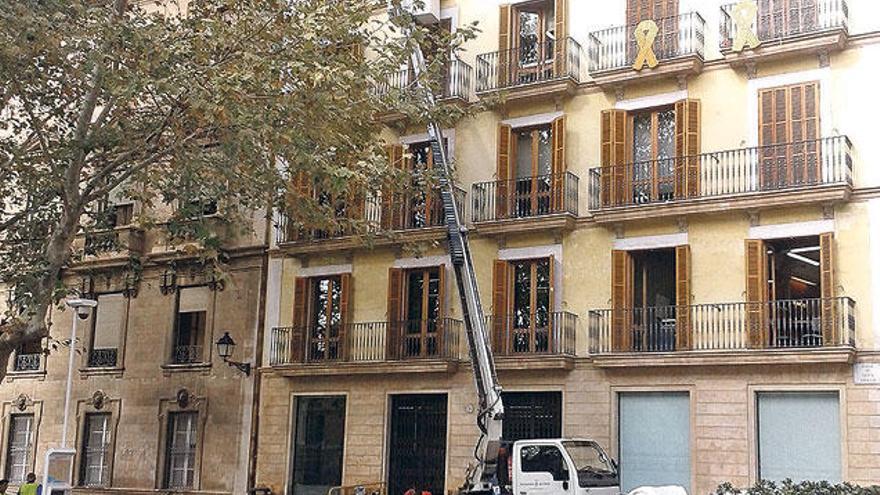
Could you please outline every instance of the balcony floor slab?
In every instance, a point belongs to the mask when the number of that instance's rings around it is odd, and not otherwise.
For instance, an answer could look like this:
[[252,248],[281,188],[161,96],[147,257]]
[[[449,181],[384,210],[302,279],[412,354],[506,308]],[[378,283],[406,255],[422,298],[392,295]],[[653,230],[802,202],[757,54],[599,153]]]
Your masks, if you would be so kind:
[[850,346],[780,349],[754,349],[707,351],[700,350],[650,353],[611,353],[591,356],[594,366],[601,368],[664,367],[687,366],[726,366],[749,365],[781,365],[792,364],[796,365],[830,363],[840,363],[849,364],[854,361],[856,350]]
[[477,97],[485,97],[491,95],[499,95],[504,103],[516,102],[520,103],[524,101],[542,99],[551,99],[564,96],[569,96],[573,95],[579,85],[573,78],[563,78],[552,80],[525,84],[497,89],[481,91],[477,93]]
[[280,376],[291,377],[324,376],[341,376],[420,373],[453,373],[458,370],[459,364],[458,360],[438,359],[436,360],[419,360],[387,362],[383,361],[377,362],[318,363],[277,365],[259,369],[263,373],[269,373]]
[[518,233],[525,233],[552,230],[572,230],[575,226],[576,218],[573,214],[565,213],[551,215],[509,219],[487,221],[474,223],[474,228],[480,235],[500,235]]
[[675,78],[681,76],[695,75],[702,71],[704,62],[701,56],[695,54],[670,60],[660,61],[659,65],[653,69],[647,68],[637,71],[630,66],[600,71],[591,71],[591,76],[596,85],[604,89],[611,89],[637,83],[664,78]]
[[831,52],[843,49],[848,41],[848,35],[845,29],[837,29],[835,30],[807,34],[796,37],[763,42],[758,48],[741,52],[734,52],[729,48],[722,48],[722,53],[726,62],[735,67],[741,67],[760,62],[776,60],[782,58]]

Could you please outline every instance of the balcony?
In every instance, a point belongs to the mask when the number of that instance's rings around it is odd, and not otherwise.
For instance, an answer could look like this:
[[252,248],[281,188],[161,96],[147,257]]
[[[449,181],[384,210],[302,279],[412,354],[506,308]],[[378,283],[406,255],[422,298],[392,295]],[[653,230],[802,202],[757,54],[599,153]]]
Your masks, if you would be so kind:
[[450,318],[432,320],[379,321],[346,324],[342,333],[336,329],[328,333],[323,330],[292,327],[277,327],[272,329],[268,364],[286,376],[315,375],[376,374],[382,373],[443,372],[455,371],[460,357],[460,338],[462,331],[462,321]]
[[[439,241],[445,238],[445,222],[442,203],[439,192],[435,190],[428,194],[401,194],[392,201],[390,207],[384,203],[379,195],[365,199],[363,211],[367,234],[378,234],[384,231],[402,236],[406,242]],[[275,222],[275,241],[277,245],[292,253],[301,254],[353,249],[363,245],[363,240],[351,229],[344,229],[333,231],[316,229],[306,230],[295,227],[287,215],[281,214]],[[464,218],[466,201],[466,191],[455,186],[454,195],[460,218]],[[393,236],[378,236],[371,241],[373,246],[390,245],[401,241]]]
[[578,214],[578,177],[569,171],[561,174],[535,176],[503,181],[495,181],[475,183],[472,188],[472,219],[482,233],[501,233],[513,231],[521,232],[531,230],[556,229],[571,229]]
[[581,45],[574,39],[569,37],[563,39],[558,47],[555,40],[528,47],[520,47],[477,55],[477,94],[482,95],[502,91],[507,100],[520,100],[541,97],[551,98],[572,93],[582,80],[582,67],[583,51]]
[[131,256],[141,255],[144,251],[144,233],[141,229],[128,225],[111,229],[92,232],[81,235],[75,240],[75,245],[83,251],[83,262],[93,262],[119,258],[127,259]]
[[698,73],[702,70],[704,58],[705,22],[698,13],[688,13],[655,20],[658,32],[652,45],[658,64],[654,69],[647,66],[637,71],[633,66],[640,51],[635,35],[637,25],[616,26],[591,33],[588,46],[590,64],[589,71],[594,81],[601,87],[618,87],[631,82],[662,77],[682,77]]
[[118,364],[118,349],[114,348],[104,348],[102,349],[91,349],[88,354],[87,366],[90,368],[115,368]]
[[616,367],[637,364],[655,366],[722,364],[759,364],[825,362],[851,362],[855,344],[855,302],[847,296],[829,299],[779,300],[761,303],[744,302],[675,306],[595,310],[589,313],[590,352],[598,366]]
[[643,219],[647,215],[654,217],[671,216],[715,210],[738,210],[812,203],[825,203],[846,200],[852,192],[852,144],[845,135],[828,138],[714,152],[691,156],[632,163],[591,169],[589,181],[590,210],[598,224]]
[[845,0],[817,0],[813,2],[803,2],[802,7],[792,7],[776,12],[766,12],[762,10],[764,2],[756,2],[757,15],[750,28],[761,44],[757,47],[735,52],[732,47],[739,32],[734,13],[735,3],[721,6],[720,29],[720,49],[726,60],[735,65],[753,63],[758,59],[766,60],[790,55],[823,54],[843,48],[848,38],[848,7]]
[[487,317],[487,331],[491,332],[493,353],[497,360],[498,369],[529,369],[550,368],[571,369],[576,352],[577,315],[567,312],[552,312],[554,313],[492,316]]
[[[460,60],[450,60],[439,86],[440,92],[436,96],[439,102],[445,103],[462,104],[468,103],[473,95],[474,79],[472,66]],[[372,90],[374,95],[383,96],[393,93],[405,91],[414,87],[414,72],[410,69],[403,69],[395,73],[391,74],[387,80],[375,83]],[[400,113],[389,111],[378,116],[382,121],[391,121],[403,118]]]
[[27,353],[22,352],[15,354],[15,359],[13,365],[13,371],[25,373],[42,371],[41,370],[42,353],[35,353],[31,352]]
[[203,347],[200,345],[177,345],[172,348],[171,364],[176,365],[186,365],[199,364],[204,362],[203,355]]

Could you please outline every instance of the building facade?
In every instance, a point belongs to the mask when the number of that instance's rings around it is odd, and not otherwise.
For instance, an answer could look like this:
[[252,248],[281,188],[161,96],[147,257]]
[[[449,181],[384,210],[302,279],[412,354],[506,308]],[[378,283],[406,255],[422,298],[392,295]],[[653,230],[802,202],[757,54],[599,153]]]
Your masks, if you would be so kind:
[[[502,94],[499,104],[446,130],[447,147],[456,162],[460,201],[471,232],[472,251],[506,405],[505,438],[586,437],[599,441],[619,460],[624,489],[643,484],[681,484],[691,493],[707,493],[723,481],[743,486],[760,479],[823,479],[871,484],[880,481],[880,389],[875,378],[880,355],[880,183],[871,124],[879,109],[871,87],[880,57],[877,6],[870,0],[760,0],[736,4],[693,0],[528,1],[444,0],[422,19],[455,28],[478,20],[481,32],[450,65],[443,101],[462,104]],[[280,220],[269,251],[256,481],[276,494],[320,493],[332,486],[383,482],[389,494],[400,495],[411,486],[446,494],[462,484],[477,439],[475,395],[457,295],[434,191],[423,194],[369,201],[363,211],[378,225],[401,233],[368,249],[346,235],[293,232]],[[386,132],[390,161],[415,172],[431,165],[424,130],[398,123]],[[407,84],[407,70],[391,84]]]
[[[200,262],[199,244],[187,241],[171,243],[163,228],[144,230],[136,225],[138,203],[121,202],[111,205],[115,228],[79,236],[75,245],[78,256],[64,275],[64,283],[84,296],[97,300],[97,306],[88,319],[78,321],[67,446],[77,448],[74,473],[75,493],[175,493],[226,494],[247,492],[252,445],[251,437],[255,386],[254,375],[246,376],[223,361],[214,343],[226,332],[238,343],[233,359],[254,362],[262,320],[260,306],[265,263],[265,221],[257,216],[252,234],[234,234],[213,204],[203,220],[220,233],[228,231],[223,248],[226,258],[222,270]],[[58,308],[51,313],[50,340],[15,352],[2,388],[2,447],[0,469],[15,487],[30,472],[36,472],[41,481],[47,450],[61,446],[69,347],[62,345],[69,338],[74,317],[72,310]]]

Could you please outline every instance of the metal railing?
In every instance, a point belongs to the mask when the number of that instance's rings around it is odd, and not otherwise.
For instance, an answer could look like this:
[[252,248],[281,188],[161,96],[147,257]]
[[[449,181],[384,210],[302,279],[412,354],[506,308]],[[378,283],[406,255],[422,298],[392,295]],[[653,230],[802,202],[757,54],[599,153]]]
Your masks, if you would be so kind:
[[85,236],[84,253],[89,256],[96,256],[100,254],[108,253],[116,251],[120,248],[119,236],[117,232],[113,230],[97,232],[90,233]]
[[[443,80],[440,82],[438,98],[443,99],[457,99],[469,100],[473,91],[473,68],[465,62],[457,59],[449,61],[442,75]],[[387,95],[392,91],[403,91],[414,87],[414,73],[408,69],[402,69],[389,75],[388,79],[374,84],[373,89],[374,94],[381,96]]]
[[[661,62],[687,56],[704,57],[705,29],[705,21],[698,13],[693,12],[654,20],[659,30],[651,47],[658,61]],[[640,49],[634,34],[638,24],[632,24],[595,31],[590,34],[588,47],[590,72],[594,73],[631,67],[635,62]]]
[[[594,310],[589,312],[590,354],[604,354],[618,352],[670,352],[682,350],[710,351],[720,350],[806,348],[829,346],[855,346],[855,302],[847,296],[827,299],[779,300],[761,303],[745,302],[675,306]],[[687,349],[678,349],[679,341],[689,342]],[[686,331],[688,335],[677,335]]]
[[[390,207],[380,210],[380,216],[377,220],[377,225],[386,225],[392,230],[410,230],[444,226],[443,204],[441,199],[439,190],[433,190],[423,194],[412,193],[408,194],[399,194],[400,198],[396,198],[390,203]],[[454,192],[456,204],[460,217],[464,219],[466,200],[466,191],[455,185]],[[388,222],[383,224],[383,218],[387,218]]]
[[[456,360],[460,358],[460,343],[462,324],[460,320],[449,318],[416,320],[362,322],[347,324],[338,338],[326,338],[313,332],[309,333],[303,327],[276,327],[272,329],[269,353],[269,362],[272,366],[309,363],[378,362],[425,359]],[[328,346],[336,346],[336,350],[327,353]]]
[[[794,2],[789,8],[776,12],[770,12],[762,10],[766,2],[755,2],[758,10],[756,18],[750,28],[761,42],[768,42],[788,39],[819,32],[837,30],[848,31],[848,7],[845,0],[816,0],[812,2],[804,2],[797,6]],[[720,6],[721,16],[719,25],[720,37],[720,46],[722,50],[730,49],[737,34],[738,29],[733,15],[735,3]]]
[[172,364],[194,364],[203,362],[203,347],[200,345],[179,345],[173,347],[172,354]]
[[494,355],[505,356],[540,354],[575,356],[576,352],[577,315],[569,312],[557,312],[515,315],[487,316],[487,328],[492,334],[492,344]]
[[495,181],[476,183],[472,185],[472,218],[475,222],[534,217],[564,213],[578,215],[578,177],[570,171],[565,173],[521,178],[503,181]]
[[88,360],[88,367],[115,367],[118,363],[118,349],[114,348],[105,348],[103,349],[93,349],[89,351]]
[[[276,244],[281,244],[338,238],[355,234],[354,224],[341,227],[335,230],[303,228],[292,221],[286,213],[278,212],[274,221],[275,237]],[[365,220],[367,230],[374,231],[379,229],[382,212],[381,197],[372,195],[363,200],[362,209],[357,219],[352,217],[352,221]]]
[[828,138],[714,152],[697,155],[594,168],[590,170],[589,186],[590,210],[655,203],[673,202],[686,199],[737,195],[834,184],[852,184],[852,144],[845,135]]
[[42,353],[16,353],[13,370],[16,371],[39,371],[41,367]]
[[528,46],[523,46],[477,55],[477,93],[491,91],[525,85],[569,78],[576,82],[581,82],[581,73],[582,47],[574,38],[568,37],[560,41],[553,40]]

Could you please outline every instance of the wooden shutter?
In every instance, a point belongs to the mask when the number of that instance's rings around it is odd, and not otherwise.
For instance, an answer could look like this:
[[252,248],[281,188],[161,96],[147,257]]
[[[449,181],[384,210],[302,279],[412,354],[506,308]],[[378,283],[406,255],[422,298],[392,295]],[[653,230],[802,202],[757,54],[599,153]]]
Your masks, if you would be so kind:
[[497,156],[496,178],[497,176],[495,199],[495,217],[498,219],[506,218],[510,211],[511,165],[512,159],[511,152],[513,147],[512,136],[512,129],[510,125],[500,124],[498,128],[497,149]]
[[600,193],[602,205],[606,207],[625,204],[629,195],[627,184],[627,169],[626,165],[628,140],[627,131],[627,112],[622,110],[603,110],[601,116],[601,156]]
[[511,29],[512,21],[512,9],[510,5],[501,5],[499,8],[499,36],[497,68],[497,87],[500,88],[506,87],[510,72],[510,61],[514,58],[511,51],[513,48]]
[[[384,230],[390,230],[402,228],[402,202],[399,194],[389,188],[384,191],[383,197],[382,220],[381,225]],[[398,144],[387,145],[389,162],[389,166],[396,169],[403,169],[405,165],[404,160],[404,150],[402,145]]]
[[339,306],[340,308],[340,322],[338,338],[339,351],[339,360],[347,361],[350,354],[350,346],[348,338],[348,331],[351,320],[351,290],[352,286],[350,273],[344,273],[340,275],[340,289],[341,289]]
[[388,359],[393,360],[399,359],[401,354],[401,336],[402,327],[401,322],[403,315],[404,270],[397,268],[389,268],[389,275],[387,313],[388,322],[387,326],[386,345],[386,352]]
[[553,120],[552,125],[552,143],[553,147],[552,164],[551,207],[553,212],[559,212],[566,211],[567,203],[565,195],[565,173],[567,168],[566,159],[566,142],[565,137],[566,129],[564,116],[560,116]]
[[291,356],[291,361],[295,363],[303,361],[305,356],[305,344],[308,334],[309,284],[309,279],[304,277],[297,277],[294,282],[293,329],[291,335],[291,346],[290,350]]
[[575,67],[568,67],[568,53],[567,24],[568,4],[567,0],[555,0],[555,26],[554,26],[556,38],[554,56],[556,77],[562,77]]
[[818,160],[821,155],[820,144],[819,83],[814,81],[800,84],[763,90],[759,92],[759,138],[761,170],[760,176],[762,188],[770,189],[809,183],[815,183],[821,179],[821,168]]
[[821,306],[821,318],[823,341],[824,345],[835,345],[843,342],[843,332],[839,323],[835,299],[836,292],[834,240],[834,233],[825,233],[820,235],[820,284]]
[[[556,292],[555,257],[549,254],[548,259],[548,281],[549,285],[548,296],[548,317],[547,348],[549,352],[559,352],[563,349],[562,345],[564,337],[564,329],[562,326],[565,320],[560,314],[557,322]],[[536,346],[537,342],[533,337],[532,342],[532,346]]]
[[452,329],[448,325],[448,320],[446,320],[447,311],[446,286],[446,264],[440,264],[438,268],[438,300],[440,305],[437,324],[438,332],[437,352],[444,356],[458,356],[458,350],[447,348],[447,346],[454,345],[456,339],[450,339],[448,333]]
[[632,291],[633,267],[632,259],[629,252],[621,250],[612,251],[611,299],[612,313],[611,332],[612,350],[616,352],[629,351],[632,347],[632,302],[633,298]]
[[675,164],[675,198],[695,197],[699,196],[700,163],[701,141],[700,131],[701,123],[701,106],[699,100],[691,99],[684,99],[675,103],[675,117],[676,121],[675,130],[676,159]]
[[691,309],[690,305],[692,289],[691,284],[691,251],[689,245],[676,246],[676,337],[676,350],[686,350],[691,348],[692,344]]
[[763,240],[745,240],[746,286],[746,323],[749,348],[765,348],[767,341],[768,322],[767,317],[767,257],[766,248]]
[[493,306],[493,351],[500,356],[508,353],[509,341],[507,337],[509,301],[508,300],[510,287],[508,279],[509,272],[508,263],[503,260],[495,260],[493,268],[493,290],[492,294]]

